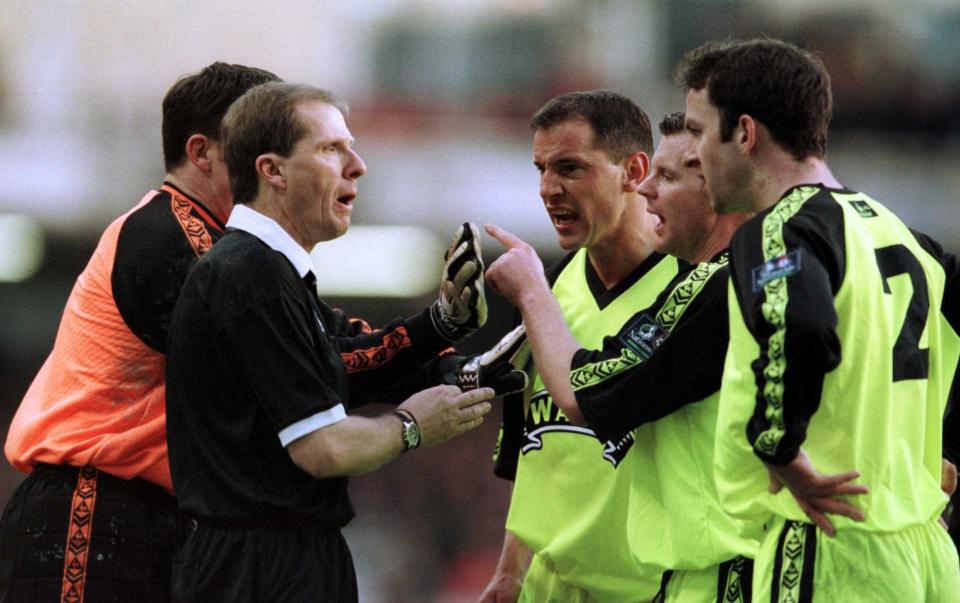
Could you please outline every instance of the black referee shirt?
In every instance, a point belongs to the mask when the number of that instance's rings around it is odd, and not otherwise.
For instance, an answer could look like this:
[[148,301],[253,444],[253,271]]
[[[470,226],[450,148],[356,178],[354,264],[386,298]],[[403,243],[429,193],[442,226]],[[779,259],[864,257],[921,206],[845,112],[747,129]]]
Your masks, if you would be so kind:
[[167,397],[167,432],[174,489],[181,509],[193,516],[238,522],[273,522],[306,515],[333,526],[343,526],[354,514],[346,492],[347,478],[316,479],[295,466],[284,446],[300,437],[345,418],[352,396],[355,404],[372,400],[394,402],[425,386],[419,366],[446,345],[429,327],[425,313],[374,332],[361,321],[351,321],[312,295],[302,278],[310,259],[271,219],[239,205],[228,223],[227,233],[190,273],[174,312],[168,342]]

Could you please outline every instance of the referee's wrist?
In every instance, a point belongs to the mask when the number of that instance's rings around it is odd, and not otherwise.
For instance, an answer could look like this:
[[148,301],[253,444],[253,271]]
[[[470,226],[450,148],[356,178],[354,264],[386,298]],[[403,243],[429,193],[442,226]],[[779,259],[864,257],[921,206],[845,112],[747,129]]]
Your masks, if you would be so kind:
[[397,407],[399,408],[394,409],[393,414],[397,415],[404,419],[411,421],[418,424],[417,420],[411,412],[407,409]]
[[401,441],[403,445],[402,453],[419,447],[421,441],[421,437],[419,425],[415,417],[408,409],[398,408],[391,413],[399,419],[401,423]]

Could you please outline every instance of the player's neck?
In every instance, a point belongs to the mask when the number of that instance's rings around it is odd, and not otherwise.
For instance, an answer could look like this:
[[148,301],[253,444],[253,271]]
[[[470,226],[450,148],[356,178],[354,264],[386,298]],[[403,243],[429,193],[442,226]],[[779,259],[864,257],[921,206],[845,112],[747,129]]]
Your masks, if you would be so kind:
[[739,226],[750,218],[754,214],[738,213],[732,214],[722,214],[718,216],[712,228],[706,238],[696,251],[689,257],[680,258],[693,264],[708,261],[722,251],[728,248],[733,235]]
[[763,211],[776,204],[787,191],[796,186],[806,184],[822,184],[827,187],[841,188],[841,184],[836,179],[823,159],[812,157],[799,161],[783,152],[774,154],[757,173],[754,183],[754,210],[758,213]]
[[653,230],[657,219],[646,211],[646,199],[639,194],[634,193],[615,229],[601,240],[588,245],[587,250],[589,260],[604,287],[609,290],[617,285],[628,276],[654,252],[653,242],[656,238]]
[[588,248],[587,255],[595,272],[606,289],[610,289],[616,286],[628,276],[653,253],[653,248],[637,236],[621,245],[596,245]]
[[286,201],[281,198],[276,191],[261,185],[259,195],[247,206],[252,209],[272,219],[301,247],[309,254],[318,242],[311,237],[306,225],[302,220],[297,219],[296,215],[291,211]]
[[207,209],[215,215],[222,223],[226,223],[233,208],[232,200],[228,198],[224,199],[217,195],[207,179],[200,175],[194,174],[190,169],[175,169],[165,175],[164,181],[171,183],[182,192],[201,203]]

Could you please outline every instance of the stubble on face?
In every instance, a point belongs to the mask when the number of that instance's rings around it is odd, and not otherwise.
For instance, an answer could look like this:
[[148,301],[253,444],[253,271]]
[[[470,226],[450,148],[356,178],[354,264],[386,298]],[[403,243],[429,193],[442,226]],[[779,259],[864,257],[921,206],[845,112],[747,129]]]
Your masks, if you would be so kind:
[[736,133],[727,141],[722,141],[720,134],[720,113],[716,106],[710,101],[707,89],[689,90],[686,99],[686,128],[695,140],[696,157],[700,162],[706,183],[712,193],[711,198],[713,209],[719,214],[726,214],[752,211],[748,191],[748,184],[750,180],[750,169],[734,141]]
[[585,247],[590,248],[610,237],[621,219],[623,211],[621,196],[622,167],[612,162],[605,150],[594,147],[594,132],[587,120],[573,119],[536,131],[534,135],[534,163],[541,175],[540,190],[542,200],[557,234],[560,247],[567,251]]

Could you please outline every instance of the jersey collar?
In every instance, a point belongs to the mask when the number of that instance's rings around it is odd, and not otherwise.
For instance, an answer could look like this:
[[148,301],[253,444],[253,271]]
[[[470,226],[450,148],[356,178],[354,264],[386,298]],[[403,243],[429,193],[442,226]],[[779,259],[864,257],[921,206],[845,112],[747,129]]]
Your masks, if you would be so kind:
[[622,294],[629,289],[646,274],[652,270],[666,256],[657,252],[653,252],[621,281],[609,289],[607,289],[591,264],[589,256],[585,257],[585,279],[597,305],[601,310],[605,308]]
[[791,186],[781,195],[778,201],[790,195],[795,190],[799,188],[807,188],[811,187],[830,192],[835,192],[848,194],[856,192],[845,186],[841,186],[840,188],[832,187],[827,186],[821,182],[811,182],[809,183],[802,183]]
[[188,202],[201,214],[201,218],[208,224],[213,225],[217,230],[222,232],[225,227],[223,217],[214,212],[198,199],[190,195],[174,184],[169,181],[164,181],[161,187],[161,191],[165,189],[169,194],[182,197]]
[[271,248],[283,254],[293,265],[301,278],[314,269],[314,265],[310,256],[275,220],[243,204],[238,204],[234,208],[226,225],[227,227],[245,231],[255,236]]

